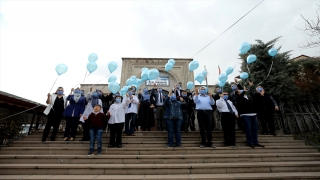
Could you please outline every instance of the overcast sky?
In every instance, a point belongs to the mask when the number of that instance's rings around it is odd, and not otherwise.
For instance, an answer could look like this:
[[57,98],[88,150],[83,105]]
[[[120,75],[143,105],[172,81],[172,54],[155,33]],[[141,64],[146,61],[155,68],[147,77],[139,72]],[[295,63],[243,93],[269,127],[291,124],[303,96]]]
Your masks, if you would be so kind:
[[[96,53],[99,57],[97,70],[85,80],[85,83],[95,83],[108,74],[107,63],[111,61],[116,61],[120,67],[114,72],[120,82],[122,57],[169,58],[193,58],[199,62],[201,66],[195,71],[195,75],[205,69],[202,67],[206,65],[209,72],[208,84],[216,84],[218,75],[217,66],[220,65],[222,72],[229,66],[234,67],[238,61],[239,45],[244,42],[255,43],[256,38],[267,42],[279,36],[283,37],[276,43],[276,47],[282,46],[281,52],[292,50],[291,58],[304,54],[310,56],[319,56],[320,52],[316,49],[299,49],[299,45],[305,42],[306,34],[297,28],[304,28],[304,22],[299,14],[303,14],[306,18],[315,20],[316,16],[317,4],[320,4],[320,0],[266,0],[227,32],[200,53],[192,57],[200,50],[261,1],[262,0],[170,1],[157,1],[65,0],[37,0],[33,1],[25,0],[0,0],[0,11],[1,24],[0,51],[0,90],[38,102],[45,104],[46,96],[57,77],[55,66],[60,63],[66,64],[69,68],[67,72],[60,76],[52,92],[59,86],[63,86],[68,95],[71,88],[83,80],[86,70],[87,58],[90,53]],[[238,75],[240,70],[239,65],[237,65],[234,73],[230,75],[228,81],[232,81],[234,76]],[[100,82],[107,83],[107,78]]]

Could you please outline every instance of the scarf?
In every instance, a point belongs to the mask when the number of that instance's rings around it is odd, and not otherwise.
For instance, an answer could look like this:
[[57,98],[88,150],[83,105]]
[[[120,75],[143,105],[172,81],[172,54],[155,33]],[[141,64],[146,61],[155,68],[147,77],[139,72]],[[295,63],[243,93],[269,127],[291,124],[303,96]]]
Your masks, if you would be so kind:
[[73,96],[73,98],[76,104],[78,102],[81,96],[81,93],[74,93]]

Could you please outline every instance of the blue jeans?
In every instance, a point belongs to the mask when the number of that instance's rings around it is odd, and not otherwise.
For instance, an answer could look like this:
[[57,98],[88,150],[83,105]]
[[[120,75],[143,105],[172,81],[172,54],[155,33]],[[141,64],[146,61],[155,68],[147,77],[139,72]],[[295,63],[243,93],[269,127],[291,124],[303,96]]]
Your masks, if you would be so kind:
[[169,146],[173,146],[174,137],[175,135],[176,141],[176,145],[179,146],[181,145],[181,133],[180,131],[183,120],[181,119],[165,119],[166,121],[168,136],[168,144]]
[[254,144],[254,145],[258,144],[258,134],[257,132],[258,128],[258,124],[257,117],[255,116],[241,116],[245,130],[246,134],[246,139],[248,144]]
[[[135,129],[135,125],[136,115],[138,114],[134,113],[129,113],[125,114],[125,134],[130,135],[134,134]],[[130,123],[130,128],[129,125],[129,121]],[[130,120],[131,118],[131,122]]]
[[102,147],[102,139],[103,127],[90,127],[90,148],[89,152],[94,152],[94,147],[95,139],[97,139],[98,153],[101,153]]

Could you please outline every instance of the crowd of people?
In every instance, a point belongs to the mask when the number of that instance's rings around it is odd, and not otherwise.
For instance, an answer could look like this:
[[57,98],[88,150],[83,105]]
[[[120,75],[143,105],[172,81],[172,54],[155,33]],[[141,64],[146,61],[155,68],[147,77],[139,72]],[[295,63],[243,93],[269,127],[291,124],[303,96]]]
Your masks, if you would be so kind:
[[[200,148],[210,147],[215,148],[212,142],[212,131],[216,129],[220,121],[224,135],[224,140],[225,146],[236,146],[235,131],[237,127],[246,133],[247,146],[253,147],[265,147],[258,142],[258,118],[260,121],[262,129],[262,134],[269,134],[276,135],[274,123],[274,111],[279,109],[277,103],[270,94],[266,93],[262,85],[255,88],[253,82],[249,81],[249,87],[242,87],[235,77],[235,83],[231,84],[232,93],[224,91],[221,87],[217,87],[214,94],[208,92],[208,88],[204,86],[194,89],[193,91],[181,89],[181,84],[176,84],[171,91],[167,91],[155,85],[149,90],[147,86],[138,92],[135,86],[130,87],[124,97],[117,93],[103,94],[101,90],[95,90],[91,87],[87,94],[79,88],[73,89],[72,87],[70,94],[66,96],[62,87],[58,88],[55,93],[47,95],[47,102],[48,106],[44,112],[49,117],[43,133],[42,142],[46,141],[52,126],[51,141],[54,141],[61,121],[64,118],[66,122],[63,141],[74,141],[78,125],[82,124],[83,134],[80,141],[90,141],[90,145],[88,156],[94,155],[94,144],[97,140],[97,155],[101,155],[102,143],[102,132],[109,130],[110,134],[110,138],[108,148],[122,148],[122,136],[135,136],[135,131],[141,128],[142,131],[150,131],[152,127],[159,131],[167,131],[168,137],[166,147],[178,147],[183,148],[181,140],[181,131],[195,131],[195,117],[197,117],[199,130],[201,139]],[[219,113],[219,119],[213,115],[216,109]]]

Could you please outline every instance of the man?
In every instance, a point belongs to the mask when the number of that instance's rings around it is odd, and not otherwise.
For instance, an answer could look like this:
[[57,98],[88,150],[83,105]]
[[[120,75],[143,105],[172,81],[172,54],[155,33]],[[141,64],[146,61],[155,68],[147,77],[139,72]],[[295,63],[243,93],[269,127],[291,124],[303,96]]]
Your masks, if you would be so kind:
[[276,102],[270,94],[266,93],[264,89],[261,85],[256,88],[256,92],[254,92],[253,87],[253,82],[249,81],[250,91],[254,99],[254,102],[257,109],[257,115],[262,127],[262,135],[267,135],[270,131],[270,134],[275,135],[273,136],[277,135],[275,131],[274,116],[274,110],[278,111],[280,109],[279,108]]
[[156,84],[154,84],[153,88],[151,92],[151,93],[155,100],[154,105],[156,109],[156,119],[157,129],[158,131],[162,131],[166,130],[166,124],[164,118],[165,111],[164,104],[165,97],[167,97],[167,94],[163,94],[163,89],[160,87],[156,88]]
[[238,113],[237,110],[233,104],[229,99],[228,101],[228,92],[222,92],[224,93],[220,94],[220,99],[216,101],[216,104],[217,108],[221,115],[221,122],[224,135],[225,146],[235,146],[235,117],[238,117]]
[[211,105],[215,104],[214,98],[213,100],[212,95],[210,92],[207,96],[206,91],[206,87],[202,86],[201,85],[199,93],[197,87],[195,90],[195,94],[193,98],[196,105],[196,107],[198,122],[200,130],[201,140],[202,138],[200,148],[209,147],[215,148],[211,141],[212,141],[212,109]]
[[[238,107],[237,100],[238,95],[237,93],[238,89],[243,89],[241,85],[238,83],[237,78],[241,78],[238,76],[234,78],[235,83],[232,83],[231,86],[232,91],[229,95],[229,100],[233,103],[236,108],[238,108],[237,105]],[[240,130],[244,130],[243,125],[243,123],[241,119],[240,118],[236,118],[237,122],[238,129]]]
[[[132,88],[131,87],[128,91],[128,95],[130,99],[129,105],[128,106],[125,110],[125,134],[128,136],[136,136],[134,135],[135,127],[135,122],[136,120],[138,107],[139,101],[138,97],[134,95],[134,92]],[[122,100],[125,101],[125,100],[126,99]]]
[[181,89],[181,85],[179,84],[175,84],[173,89],[172,92],[173,93],[176,95],[177,99],[178,101],[181,96],[182,90]]
[[[212,126],[213,130],[218,130],[220,126],[220,123],[219,125],[220,121],[220,116],[216,117],[218,116],[214,117],[215,113],[215,111],[217,108],[216,104],[214,105],[212,105],[213,113],[213,121],[212,125],[213,124]],[[220,95],[222,92],[221,88],[220,87],[216,87],[216,94],[215,94],[212,96],[215,101],[216,102],[219,98],[220,100]]]
[[188,89],[186,89],[188,100],[188,126],[189,126],[191,131],[195,131],[196,130],[195,125],[195,104],[193,98],[193,93]]
[[188,108],[189,99],[187,95],[187,92],[184,90],[182,90],[182,95],[181,93],[180,102],[182,97],[183,101],[184,103],[185,101],[186,105],[182,107],[182,115],[183,120],[181,128],[181,132],[182,131],[188,132],[189,123]]

